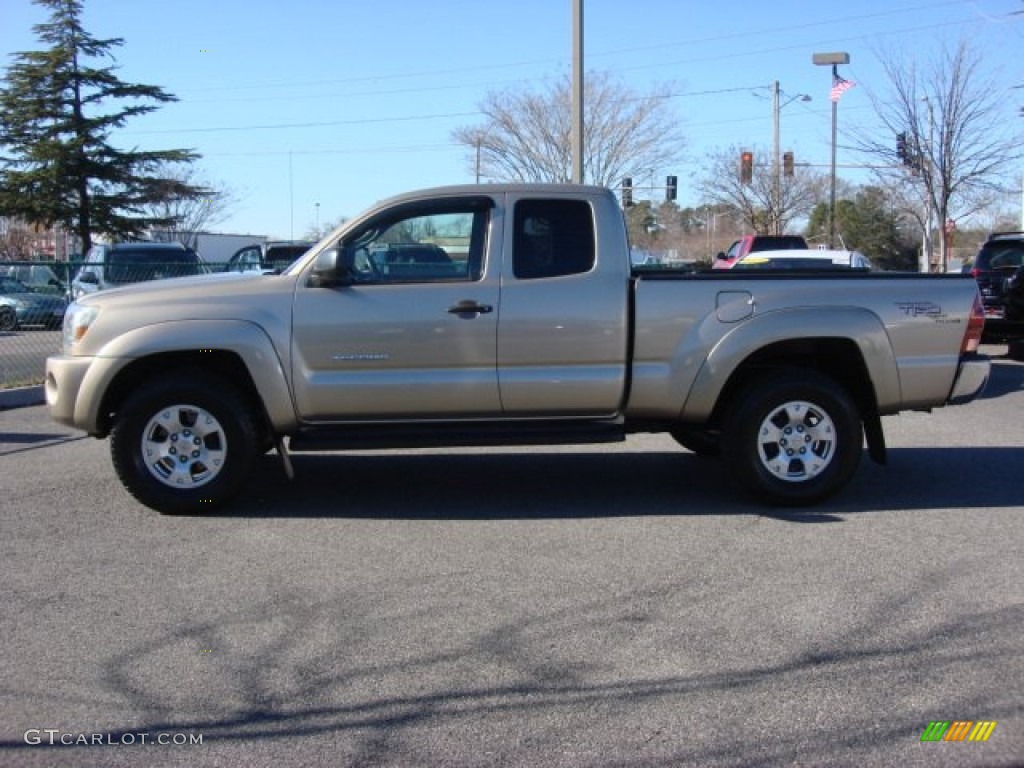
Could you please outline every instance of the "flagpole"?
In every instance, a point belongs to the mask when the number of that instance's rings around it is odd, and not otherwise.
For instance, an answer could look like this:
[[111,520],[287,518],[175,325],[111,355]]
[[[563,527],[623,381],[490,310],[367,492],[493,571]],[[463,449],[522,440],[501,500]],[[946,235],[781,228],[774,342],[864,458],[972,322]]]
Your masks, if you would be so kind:
[[[838,98],[832,98],[831,121],[831,176],[828,233],[828,246],[830,250],[834,248],[835,232],[836,185],[837,141],[837,120]],[[832,70],[833,76],[833,83],[837,82],[839,78],[837,64],[833,64]]]
[[848,52],[833,52],[829,53],[813,53],[812,58],[813,64],[821,66],[832,66],[832,87],[830,93],[832,106],[831,157],[830,190],[830,197],[828,227],[828,249],[834,248],[835,232],[836,185],[837,135],[837,111],[838,99],[844,90],[852,85],[842,80],[838,73],[838,64],[849,64],[850,58]]

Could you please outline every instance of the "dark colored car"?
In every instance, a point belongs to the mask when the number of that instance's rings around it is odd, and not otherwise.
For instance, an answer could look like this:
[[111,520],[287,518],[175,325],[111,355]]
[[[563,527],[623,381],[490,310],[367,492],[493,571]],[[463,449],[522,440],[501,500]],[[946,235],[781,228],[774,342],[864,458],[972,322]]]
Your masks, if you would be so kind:
[[6,277],[0,277],[0,331],[11,331],[24,326],[42,326],[55,329],[61,325],[67,304],[66,299],[61,295],[37,292],[17,279]]
[[1016,271],[1007,281],[1004,295],[1005,309],[1005,319],[1011,322],[1024,323],[1024,266],[1020,266]]
[[976,278],[981,294],[987,319],[1002,319],[1006,311],[1006,294],[1009,281],[1024,263],[1024,232],[1001,232],[991,234],[981,248],[970,268],[970,273]]
[[90,249],[78,273],[72,282],[73,295],[75,299],[98,291],[146,281],[174,277],[193,276],[209,272],[208,266],[195,251],[177,243],[130,242],[96,245]]

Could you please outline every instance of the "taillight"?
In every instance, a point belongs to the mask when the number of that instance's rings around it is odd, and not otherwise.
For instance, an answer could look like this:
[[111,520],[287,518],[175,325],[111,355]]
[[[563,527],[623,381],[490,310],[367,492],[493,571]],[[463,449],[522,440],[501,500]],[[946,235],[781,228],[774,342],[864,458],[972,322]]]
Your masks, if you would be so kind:
[[970,271],[971,276],[975,278],[977,278],[979,274],[980,271],[977,267],[973,267]]
[[980,345],[985,321],[984,309],[981,298],[980,293],[976,291],[974,301],[968,321],[966,331],[964,335],[960,350],[961,354],[977,352],[979,345]]

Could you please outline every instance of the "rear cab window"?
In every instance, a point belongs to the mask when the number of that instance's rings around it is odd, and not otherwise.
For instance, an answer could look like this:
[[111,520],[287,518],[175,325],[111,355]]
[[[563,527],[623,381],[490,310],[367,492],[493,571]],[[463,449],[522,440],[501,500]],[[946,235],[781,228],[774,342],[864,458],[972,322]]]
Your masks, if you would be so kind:
[[518,200],[514,208],[513,273],[517,279],[549,278],[589,272],[593,269],[596,259],[593,210],[586,201],[553,199]]

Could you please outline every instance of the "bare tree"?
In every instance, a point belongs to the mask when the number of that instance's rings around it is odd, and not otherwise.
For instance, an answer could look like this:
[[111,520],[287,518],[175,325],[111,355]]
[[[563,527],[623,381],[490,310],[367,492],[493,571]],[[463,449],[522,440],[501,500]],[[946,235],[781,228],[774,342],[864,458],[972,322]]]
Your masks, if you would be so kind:
[[[488,93],[480,107],[485,116],[484,125],[462,127],[453,132],[453,139],[471,150],[470,165],[476,175],[497,181],[541,182],[564,182],[571,178],[572,166],[571,128],[571,81],[566,75],[542,91],[505,91]],[[609,186],[618,185],[624,177],[652,173],[657,170],[668,169],[679,160],[684,141],[678,129],[678,120],[668,108],[668,89],[663,87],[646,94],[640,94],[615,81],[608,73],[587,73],[584,89],[584,178],[587,183]]]
[[318,241],[322,238],[348,221],[350,217],[342,215],[332,219],[328,219],[318,224],[314,222],[308,225],[303,234],[303,239],[310,241]]
[[34,238],[29,228],[14,220],[9,219],[5,221],[0,220],[0,260],[7,261],[25,260],[31,257]]
[[[186,164],[166,166],[161,175],[168,180],[168,194],[162,196],[160,202],[150,204],[145,211],[148,216],[174,222],[170,226],[160,230],[159,239],[180,242],[190,248],[196,248],[198,233],[224,220],[238,198],[224,185],[212,184],[201,178],[199,173],[193,166]],[[174,186],[182,188],[199,190],[196,194],[178,195],[170,194]]]
[[[982,57],[967,41],[961,41],[954,49],[944,48],[922,69],[897,54],[879,56],[890,88],[884,95],[866,87],[874,109],[887,132],[853,132],[856,149],[892,168],[879,171],[879,176],[905,203],[909,213],[918,219],[929,243],[931,232],[922,209],[933,212],[940,232],[946,221],[966,217],[983,209],[1008,190],[1007,172],[1021,156],[1018,128],[1005,118],[1006,89],[981,69]],[[940,269],[946,271],[948,260],[948,239],[940,237]],[[902,152],[897,149],[897,137],[903,135]]]
[[752,232],[767,234],[783,234],[793,220],[808,215],[814,205],[822,199],[827,181],[824,175],[807,168],[795,167],[792,176],[782,176],[777,197],[770,164],[756,159],[771,157],[766,149],[754,149],[754,165],[749,184],[741,179],[739,164],[742,151],[738,146],[710,154],[706,173],[698,184],[703,196],[710,204],[734,210]]

